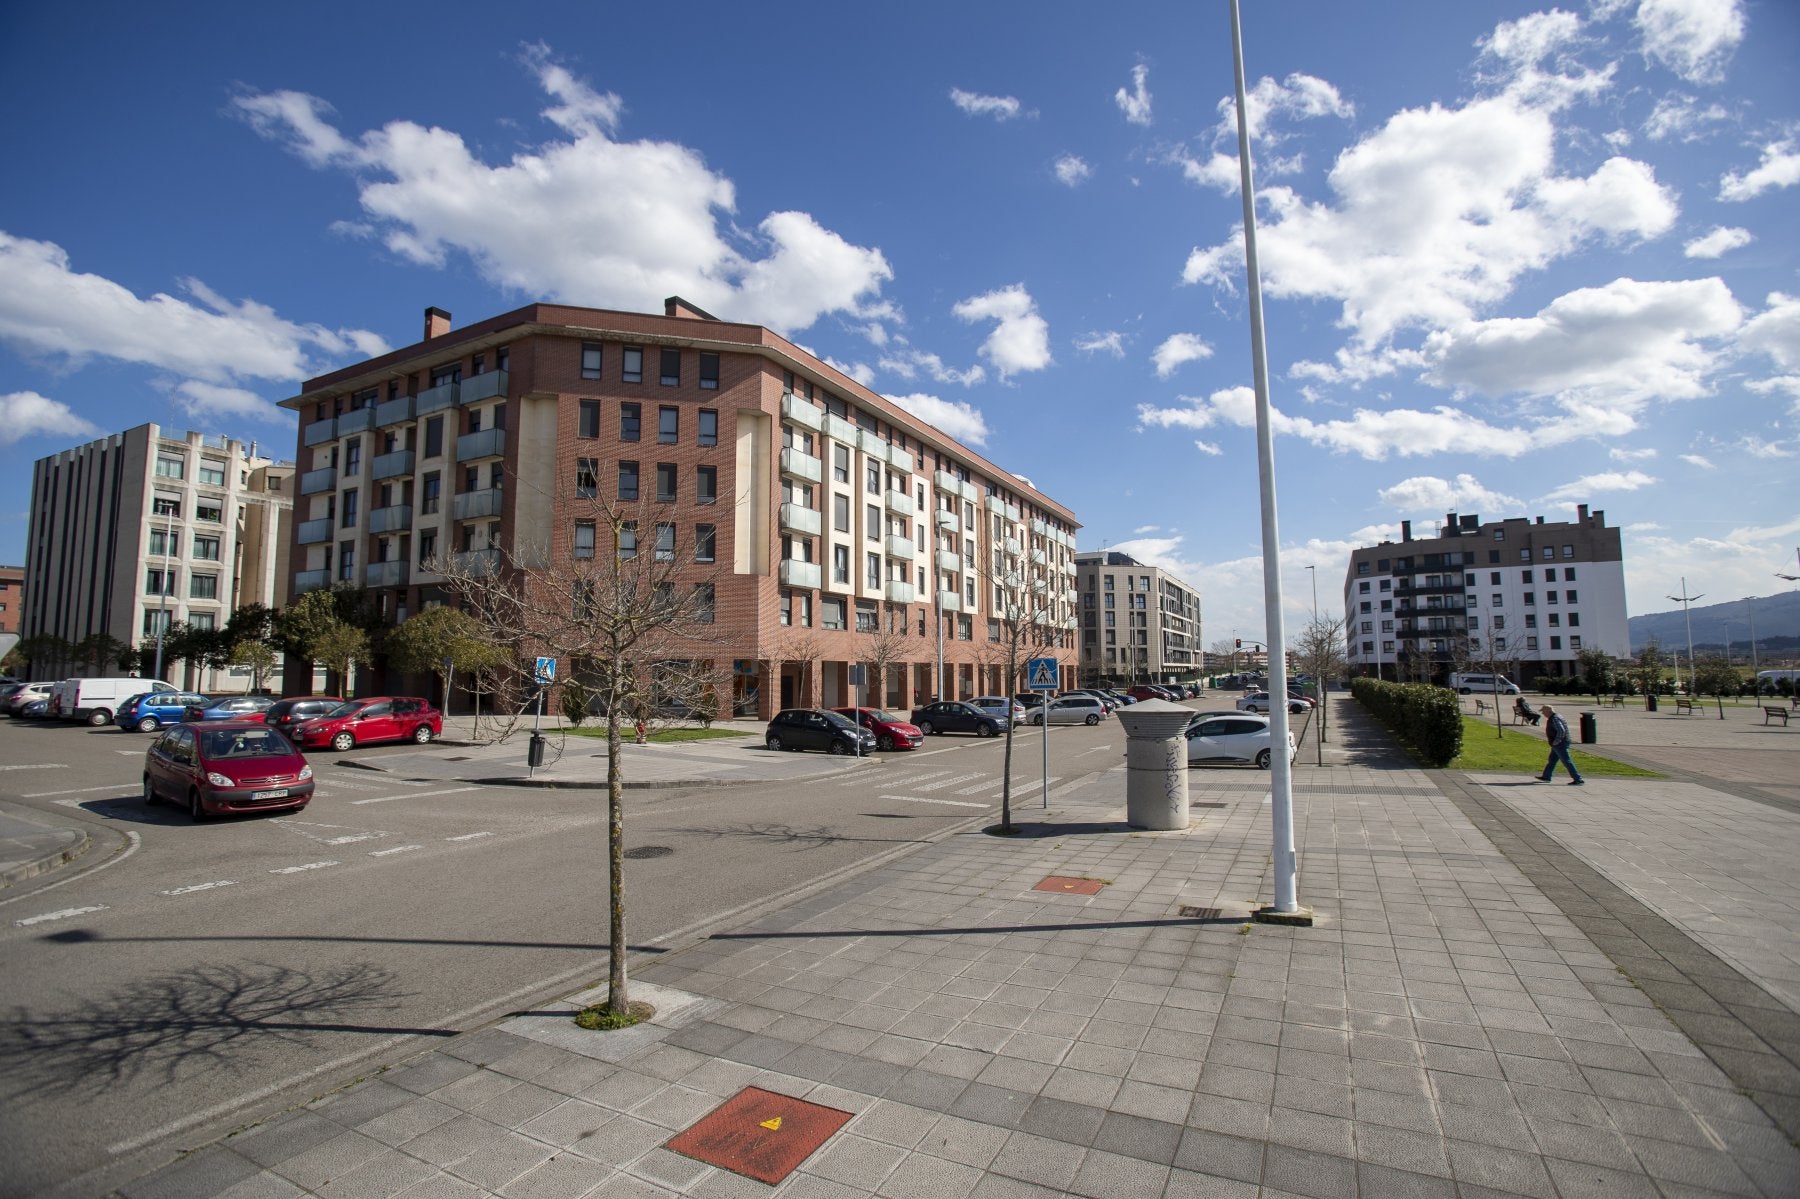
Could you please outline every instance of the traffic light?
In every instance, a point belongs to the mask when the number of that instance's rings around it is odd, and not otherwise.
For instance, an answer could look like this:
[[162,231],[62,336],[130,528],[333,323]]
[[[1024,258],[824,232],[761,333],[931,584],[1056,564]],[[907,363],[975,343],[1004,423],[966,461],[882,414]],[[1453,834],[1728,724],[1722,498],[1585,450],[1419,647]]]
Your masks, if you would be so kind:
[[1241,638],[1235,640],[1235,648],[1240,649],[1242,648],[1242,643]]

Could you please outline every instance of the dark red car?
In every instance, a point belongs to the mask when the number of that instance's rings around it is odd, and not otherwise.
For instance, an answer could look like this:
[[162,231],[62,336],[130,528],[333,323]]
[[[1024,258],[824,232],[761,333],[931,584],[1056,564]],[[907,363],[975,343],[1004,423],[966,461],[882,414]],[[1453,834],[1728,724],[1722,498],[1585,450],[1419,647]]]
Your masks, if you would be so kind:
[[376,697],[345,702],[322,716],[293,725],[289,735],[304,748],[329,748],[341,753],[363,743],[410,740],[420,744],[427,744],[442,733],[442,714],[426,700],[414,697]]
[[313,773],[300,750],[283,734],[260,723],[239,722],[178,723],[165,728],[147,751],[142,781],[144,802],[151,805],[163,800],[184,805],[195,822],[213,814],[297,810],[305,808],[314,791]]
[[924,736],[918,727],[884,710],[873,708],[842,707],[831,710],[850,719],[875,735],[877,749],[882,751],[905,750],[916,748],[923,744]]

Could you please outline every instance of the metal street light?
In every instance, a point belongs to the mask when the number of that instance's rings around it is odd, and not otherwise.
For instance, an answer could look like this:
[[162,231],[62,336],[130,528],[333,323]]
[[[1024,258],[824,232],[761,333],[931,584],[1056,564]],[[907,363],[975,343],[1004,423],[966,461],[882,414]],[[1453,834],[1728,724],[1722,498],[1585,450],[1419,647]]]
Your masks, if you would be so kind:
[[1704,594],[1691,596],[1686,593],[1685,576],[1682,580],[1683,593],[1678,596],[1673,595],[1667,596],[1669,600],[1682,602],[1686,621],[1690,671],[1690,679],[1689,692],[1690,696],[1695,693],[1696,681],[1691,614],[1689,607],[1690,602],[1704,597]]
[[[162,679],[164,639],[168,622],[167,598],[173,589],[172,571],[169,560],[175,556],[171,547],[173,507],[165,511],[165,538],[163,550],[164,562],[160,577],[159,600],[154,679]],[[141,670],[141,657],[138,664]]]
[[1312,589],[1312,617],[1315,625],[1318,620],[1317,585],[1316,565],[1308,565],[1304,569],[1311,573]]

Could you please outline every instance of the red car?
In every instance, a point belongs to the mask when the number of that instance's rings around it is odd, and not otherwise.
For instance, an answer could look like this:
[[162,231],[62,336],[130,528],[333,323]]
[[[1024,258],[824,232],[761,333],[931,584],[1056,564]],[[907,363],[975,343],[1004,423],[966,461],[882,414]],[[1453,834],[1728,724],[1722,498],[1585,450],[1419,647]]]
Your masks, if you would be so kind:
[[442,733],[442,714],[425,699],[413,697],[377,697],[347,701],[324,715],[293,726],[288,734],[303,747],[327,747],[340,752],[371,742],[411,740],[425,745]]
[[924,738],[920,728],[880,709],[869,708],[843,707],[831,710],[848,718],[875,734],[877,749],[883,751],[904,750],[916,748],[923,744]]
[[142,782],[144,802],[151,805],[165,799],[185,806],[196,823],[211,814],[304,809],[314,791],[313,773],[299,749],[282,733],[257,722],[209,722],[201,724],[174,724],[164,729],[147,751]]

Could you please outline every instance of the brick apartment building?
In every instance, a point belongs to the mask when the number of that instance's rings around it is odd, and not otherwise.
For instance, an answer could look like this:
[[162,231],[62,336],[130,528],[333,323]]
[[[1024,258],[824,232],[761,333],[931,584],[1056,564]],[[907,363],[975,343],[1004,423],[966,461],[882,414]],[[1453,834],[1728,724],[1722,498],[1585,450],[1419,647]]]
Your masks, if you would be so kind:
[[[294,594],[346,584],[374,591],[377,608],[392,623],[451,597],[435,564],[487,572],[506,566],[500,547],[542,546],[547,570],[641,549],[709,564],[714,596],[709,658],[731,688],[720,709],[766,718],[780,707],[855,703],[850,666],[872,660],[871,641],[901,639],[901,662],[866,701],[900,709],[940,694],[964,698],[1008,686],[996,661],[1005,583],[1028,579],[1038,626],[1074,678],[1075,514],[934,427],[763,327],[717,320],[675,296],[660,315],[537,303],[454,330],[445,311],[428,308],[421,342],[312,380],[282,404],[300,414],[298,509],[291,556]],[[628,544],[611,545],[611,526],[591,519],[595,496],[642,512]],[[431,691],[432,680],[401,677],[376,661],[362,689]]]
[[18,641],[22,614],[25,571],[21,566],[0,565],[0,658],[10,653]]
[[1414,539],[1410,521],[1402,522],[1401,540],[1353,551],[1345,582],[1348,663],[1353,673],[1442,684],[1459,663],[1498,663],[1522,687],[1537,677],[1579,674],[1578,656],[1586,648],[1597,648],[1618,659],[1629,655],[1620,529],[1606,526],[1604,513],[1582,504],[1573,523],[1519,517],[1483,523],[1478,516],[1449,513],[1435,538]]

